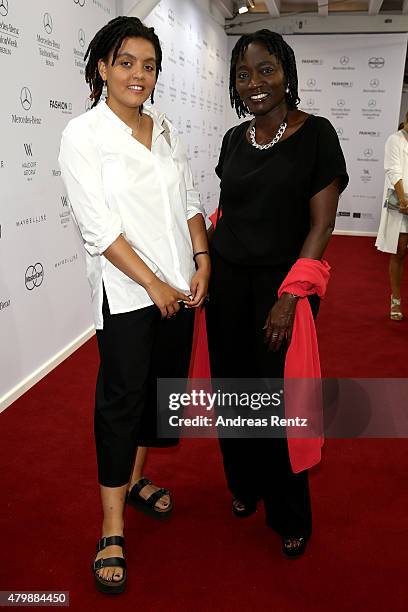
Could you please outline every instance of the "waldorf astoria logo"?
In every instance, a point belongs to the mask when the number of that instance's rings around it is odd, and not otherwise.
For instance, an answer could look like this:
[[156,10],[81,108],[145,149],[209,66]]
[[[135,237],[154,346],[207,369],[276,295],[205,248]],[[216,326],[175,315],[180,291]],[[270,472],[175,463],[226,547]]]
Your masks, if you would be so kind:
[[37,262],[37,263],[28,267],[25,273],[25,285],[27,290],[31,291],[35,288],[37,288],[41,286],[43,282],[44,276],[44,269],[41,263]]
[[70,207],[70,203],[69,199],[67,195],[63,194],[60,198],[62,207],[59,213],[60,223],[63,228],[67,228],[71,221]]
[[[21,115],[16,113],[12,113],[11,118],[12,123],[21,124],[42,125],[42,118],[37,117],[33,115]],[[21,106],[23,110],[28,111],[31,109],[33,102],[31,91],[26,85],[21,89],[19,98]]]
[[1,312],[10,306],[11,302],[11,300],[9,299],[5,299],[4,301],[0,299],[0,312]]
[[33,150],[32,143],[24,143],[24,151],[26,156],[22,164],[22,170],[24,178],[30,183],[36,175],[37,167],[37,162],[33,158]]

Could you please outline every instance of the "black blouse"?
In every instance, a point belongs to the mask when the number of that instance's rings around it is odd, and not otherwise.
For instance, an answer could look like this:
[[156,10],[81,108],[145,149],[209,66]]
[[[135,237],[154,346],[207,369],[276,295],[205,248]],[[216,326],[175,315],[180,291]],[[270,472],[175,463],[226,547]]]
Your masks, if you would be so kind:
[[345,161],[335,129],[326,118],[310,115],[303,124],[294,134],[267,150],[257,150],[245,139],[249,121],[230,129],[224,136],[216,172],[221,180],[220,204],[222,208],[222,217],[217,226],[213,239],[213,248],[228,261],[251,265],[271,265],[292,264],[298,257],[310,228],[310,217],[309,202],[312,197],[332,182],[336,177],[340,177],[340,191],[344,190],[348,183],[348,178]]

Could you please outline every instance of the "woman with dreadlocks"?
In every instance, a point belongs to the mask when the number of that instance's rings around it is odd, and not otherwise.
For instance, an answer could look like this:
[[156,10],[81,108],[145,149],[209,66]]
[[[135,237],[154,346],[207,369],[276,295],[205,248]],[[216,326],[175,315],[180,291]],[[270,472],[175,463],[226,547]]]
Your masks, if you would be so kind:
[[[311,348],[316,347],[311,309],[315,315],[327,280],[329,267],[321,259],[334,227],[339,195],[348,182],[344,158],[334,129],[326,118],[309,115],[297,109],[299,103],[297,73],[294,53],[280,35],[266,29],[240,37],[232,52],[230,76],[230,98],[238,116],[253,115],[253,119],[239,124],[225,134],[216,171],[221,180],[219,219],[212,238],[212,272],[207,320],[212,376],[218,379],[256,379],[265,381],[274,378],[315,378],[319,376],[318,355],[309,353]],[[316,450],[313,440],[288,439],[284,434],[279,438],[249,438],[241,439],[219,436],[228,486],[233,496],[232,511],[238,517],[247,517],[256,511],[259,500],[264,502],[267,524],[281,536],[283,553],[292,558],[303,553],[312,528],[307,468],[315,464],[320,456],[320,444]],[[310,329],[311,341],[302,341],[300,332]],[[298,328],[293,322],[300,316]],[[285,415],[288,408],[285,393]]]
[[143,105],[153,94],[163,58],[158,36],[134,17],[118,17],[107,24],[95,35],[86,53],[86,78],[91,90],[92,110],[70,121],[63,133],[59,159],[73,214],[84,242],[100,358],[100,366],[96,389],[94,425],[99,479],[103,512],[102,538],[98,543],[93,569],[97,588],[104,593],[123,592],[126,581],[126,564],[124,559],[123,516],[125,501],[157,518],[166,518],[173,507],[169,491],[155,486],[142,475],[146,446],[173,446],[178,440],[158,439],[156,423],[156,378],[187,378],[192,342],[194,310],[202,304],[207,294],[210,266],[203,211],[182,146],[174,129],[162,114]]

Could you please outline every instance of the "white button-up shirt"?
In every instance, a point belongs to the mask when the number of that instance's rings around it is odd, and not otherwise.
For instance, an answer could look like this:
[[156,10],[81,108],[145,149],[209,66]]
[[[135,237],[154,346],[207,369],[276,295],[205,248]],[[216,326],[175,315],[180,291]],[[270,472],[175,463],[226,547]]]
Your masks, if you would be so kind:
[[164,116],[149,108],[143,110],[154,120],[151,152],[132,136],[132,131],[102,100],[94,109],[70,121],[63,132],[59,157],[59,161],[73,216],[80,230],[86,251],[87,274],[90,284],[95,326],[98,330],[103,328],[102,305],[104,284],[111,314],[133,311],[154,304],[145,289],[109,262],[102,253],[122,234],[138,255],[159,278],[180,291],[189,293],[194,267],[192,247],[187,221],[197,214],[205,215],[198,191],[194,188],[192,176],[185,153],[175,130]]

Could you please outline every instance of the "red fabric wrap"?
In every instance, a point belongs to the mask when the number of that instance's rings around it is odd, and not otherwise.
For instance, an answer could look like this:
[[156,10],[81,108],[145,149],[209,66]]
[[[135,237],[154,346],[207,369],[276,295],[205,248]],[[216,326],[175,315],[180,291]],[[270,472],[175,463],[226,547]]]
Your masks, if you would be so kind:
[[[306,418],[308,424],[307,437],[302,437],[302,427],[291,427],[287,429],[289,453],[292,469],[296,473],[316,465],[321,459],[321,447],[323,443],[323,412],[321,386],[321,373],[316,329],[309,302],[305,297],[315,294],[324,299],[330,274],[330,267],[326,261],[320,261],[307,258],[300,258],[292,267],[279,289],[278,294],[279,298],[283,292],[297,294],[300,298],[297,304],[291,342],[287,351],[284,374],[285,384],[285,418]],[[310,431],[315,432],[316,437],[311,437]]]

